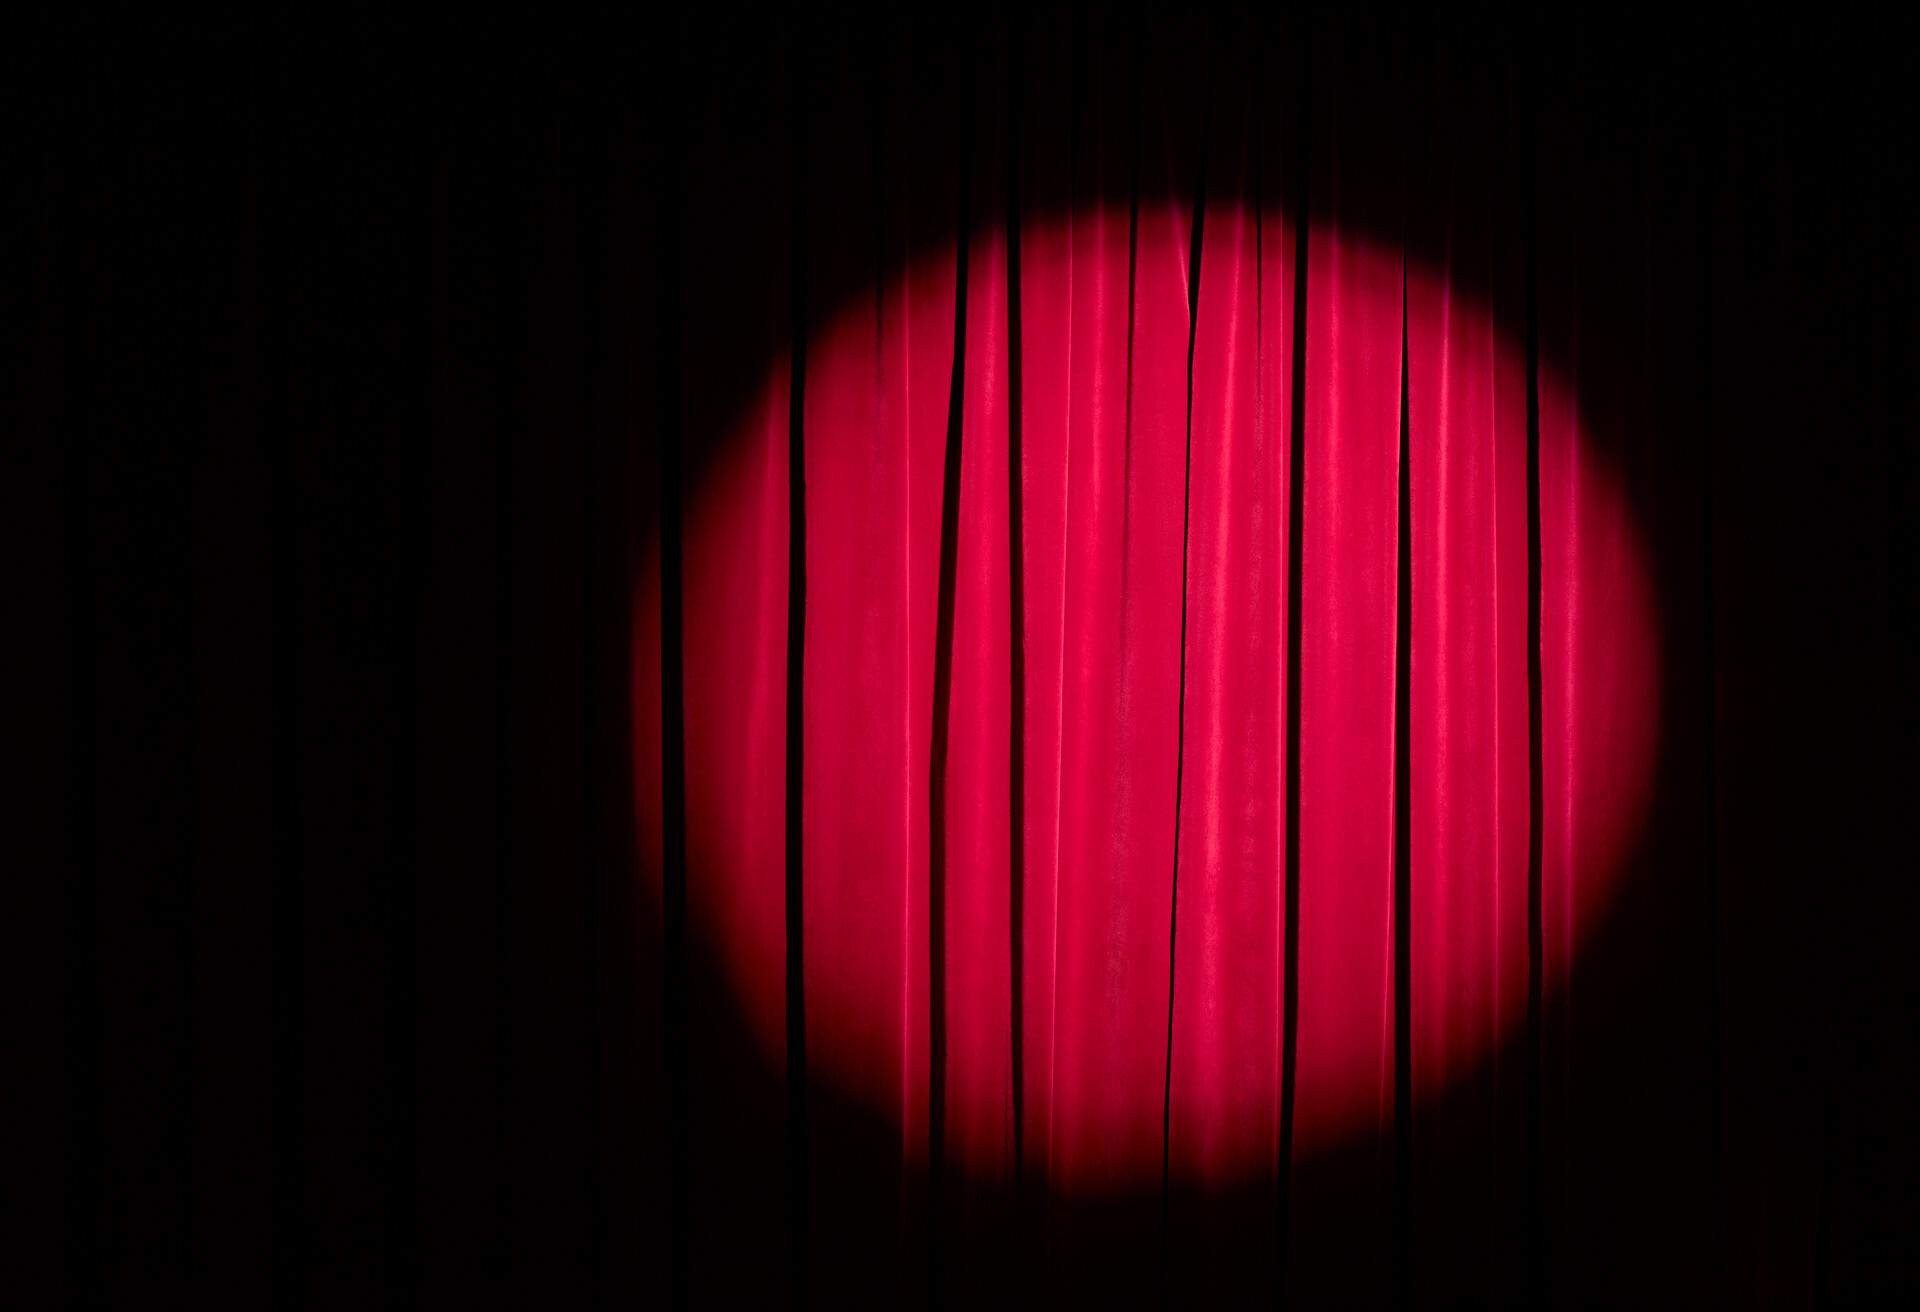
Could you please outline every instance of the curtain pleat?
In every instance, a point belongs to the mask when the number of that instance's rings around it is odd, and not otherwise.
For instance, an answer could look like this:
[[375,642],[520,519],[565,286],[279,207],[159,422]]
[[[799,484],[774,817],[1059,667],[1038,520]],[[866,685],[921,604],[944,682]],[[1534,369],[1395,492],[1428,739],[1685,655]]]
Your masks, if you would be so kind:
[[1287,626],[1296,226],[1283,202],[1292,198],[1288,151],[1302,63],[1243,39],[1223,46],[1213,65],[1204,160],[1206,219],[1198,249],[1197,313],[1191,342],[1184,722],[1167,1082],[1168,1280],[1197,1295],[1272,1288],[1273,1271],[1265,1249],[1234,1242],[1231,1235],[1278,1235],[1286,894]]
[[1500,1042],[1528,1006],[1530,771],[1530,619],[1527,343],[1497,326],[1521,321],[1526,260],[1522,181],[1499,163],[1519,147],[1502,112],[1513,107],[1471,84],[1456,64],[1434,72],[1434,111],[1424,132],[1416,130],[1408,176],[1408,246],[1439,253],[1434,263],[1410,262],[1407,273],[1407,368],[1411,514],[1410,784],[1410,1033],[1414,1119],[1413,1261],[1423,1287],[1514,1302],[1523,1297],[1524,1213],[1529,1071],[1524,1045]]
[[930,921],[935,1104],[932,1127],[937,1187],[933,1281],[961,1303],[988,1297],[1012,1277],[1009,1227],[1001,1205],[1014,1186],[1016,1168],[1015,1031],[1019,1027],[1014,908],[1022,897],[1020,859],[1025,845],[1012,790],[1023,786],[1016,768],[1015,700],[1025,695],[1013,658],[1015,628],[1013,484],[1010,367],[1013,352],[1008,215],[1007,96],[996,93],[1007,75],[1003,62],[987,62],[978,88],[969,89],[968,170],[964,186],[964,288],[949,428],[942,521],[941,615],[935,627],[946,656],[936,650],[930,860],[935,864]]
[[[682,336],[690,370],[704,371],[738,354],[765,364],[768,372],[743,414],[730,388],[688,389],[689,474],[675,492],[684,498],[682,624],[685,717],[686,863],[689,1015],[738,1014],[739,1027],[688,1026],[688,1155],[700,1167],[688,1177],[689,1281],[705,1296],[745,1305],[787,1296],[792,1286],[784,1263],[740,1263],[729,1237],[736,1227],[785,1239],[791,1226],[786,1128],[781,1117],[734,1115],[766,1081],[786,1078],[786,841],[788,649],[789,458],[794,317],[793,138],[784,126],[794,93],[789,60],[768,53],[755,68],[755,92],[730,109],[729,124],[748,145],[725,164],[699,155],[689,159],[688,206],[715,221],[686,229]],[[699,478],[732,423],[724,480]],[[787,194],[769,206],[759,184],[778,178]]]

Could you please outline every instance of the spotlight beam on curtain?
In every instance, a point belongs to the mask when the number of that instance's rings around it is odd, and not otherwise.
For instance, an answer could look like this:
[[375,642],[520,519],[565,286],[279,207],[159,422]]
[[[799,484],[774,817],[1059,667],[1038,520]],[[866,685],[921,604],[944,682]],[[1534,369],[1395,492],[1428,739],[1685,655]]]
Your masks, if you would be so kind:
[[[1405,91],[1376,51],[1177,31],[1153,56],[1094,29],[1041,28],[978,72],[927,81],[924,49],[902,35],[863,81],[852,45],[829,50],[791,138],[767,137],[765,175],[792,180],[792,214],[743,207],[729,229],[686,234],[693,286],[722,275],[749,289],[747,318],[691,315],[689,351],[751,360],[748,394],[686,392],[701,442],[660,521],[679,534],[679,670],[636,669],[638,751],[657,751],[653,690],[684,700],[665,750],[684,759],[683,796],[642,789],[643,826],[684,805],[685,867],[668,860],[669,917],[710,967],[692,1013],[734,1012],[789,1102],[787,1127],[742,1128],[690,1090],[682,1114],[691,1152],[740,1164],[685,1181],[697,1268],[723,1288],[741,1274],[701,1265],[700,1215],[731,1216],[740,1178],[786,1162],[788,1202],[764,1221],[793,1235],[798,1276],[819,1297],[992,1289],[1036,1239],[1076,1292],[1286,1286],[1385,1298],[1415,1263],[1483,1272],[1526,1241],[1524,1209],[1537,1204],[1546,1000],[1560,998],[1637,833],[1657,736],[1658,656],[1650,583],[1622,473],[1640,416],[1577,395],[1578,337],[1540,353],[1526,176],[1514,174],[1513,87],[1451,86],[1446,119],[1413,149]],[[1161,1237],[1143,1246],[1102,1214],[1157,1198]],[[1009,65],[1064,57],[1048,41],[1074,45],[1069,86]]]

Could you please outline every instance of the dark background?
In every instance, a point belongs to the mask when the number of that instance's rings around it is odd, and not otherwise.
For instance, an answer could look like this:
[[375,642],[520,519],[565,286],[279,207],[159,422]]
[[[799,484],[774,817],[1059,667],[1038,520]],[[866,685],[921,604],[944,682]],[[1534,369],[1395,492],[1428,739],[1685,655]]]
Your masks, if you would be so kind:
[[[1102,10],[1024,20],[988,9],[931,20],[680,15],[554,31],[471,19],[429,32],[371,14],[314,28],[43,19],[9,43],[0,376],[13,548],[6,611],[12,823],[6,1278],[19,1304],[585,1305],[783,1295],[812,1279],[795,1255],[846,1219],[795,1200],[785,1086],[757,1070],[700,957],[636,876],[626,634],[633,575],[670,489],[694,475],[761,362],[728,327],[816,321],[860,283],[815,248],[860,217],[835,188],[893,160],[940,195],[956,122],[1024,80],[1027,109],[1066,105],[1101,50],[1202,66],[1249,43],[1359,75],[1409,162],[1475,87],[1499,105],[1498,171],[1535,198],[1541,273],[1535,343],[1551,359],[1560,296],[1633,346],[1600,366],[1649,417],[1637,460],[1663,612],[1663,763],[1640,878],[1583,978],[1583,1086],[1548,1112],[1542,1177],[1498,1269],[1459,1272],[1424,1247],[1413,1179],[1411,1257],[1387,1219],[1329,1212],[1320,1234],[1407,1301],[1856,1303],[1920,1289],[1913,851],[1914,352],[1913,25],[1851,26],[1819,7],[1765,22],[1455,17],[1408,27],[1315,14],[1156,23]],[[1037,1296],[1083,1286],[1023,1235],[1019,1210],[981,1268]],[[1112,1200],[1118,1231],[1159,1252],[1159,1200]],[[1033,77],[1037,30],[1065,32],[1078,56]],[[1213,1235],[1254,1271],[1281,1236]],[[888,1232],[869,1239],[876,1271],[921,1261]],[[1013,114],[997,147],[1020,156]]]

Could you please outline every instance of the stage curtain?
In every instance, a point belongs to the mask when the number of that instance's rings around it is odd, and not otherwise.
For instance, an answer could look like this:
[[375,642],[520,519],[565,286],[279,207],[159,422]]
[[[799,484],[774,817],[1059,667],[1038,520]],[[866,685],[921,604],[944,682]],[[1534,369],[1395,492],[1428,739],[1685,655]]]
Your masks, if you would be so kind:
[[8,580],[9,924],[7,1302],[23,1306],[1914,1306],[1920,1047],[1912,934],[1915,277],[1910,17],[1852,24],[1817,7],[1740,24],[1611,8],[1516,17],[1041,6],[759,13],[710,5],[411,28],[398,10],[298,24],[261,14],[190,23],[46,11],[9,45],[0,270]]

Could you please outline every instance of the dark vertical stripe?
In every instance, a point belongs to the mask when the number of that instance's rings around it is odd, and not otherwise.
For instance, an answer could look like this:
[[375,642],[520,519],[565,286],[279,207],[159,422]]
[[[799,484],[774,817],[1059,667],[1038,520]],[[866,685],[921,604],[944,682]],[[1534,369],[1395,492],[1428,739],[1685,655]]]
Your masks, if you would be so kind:
[[[388,184],[402,191],[405,223],[378,253],[384,267],[406,269],[406,277],[387,289],[377,309],[390,324],[404,325],[401,341],[412,386],[406,389],[387,428],[403,490],[391,515],[401,573],[393,613],[393,805],[388,842],[391,875],[388,1025],[385,1058],[392,1107],[386,1154],[389,1179],[386,1273],[396,1304],[417,1307],[422,1293],[419,1144],[421,1103],[418,1067],[422,906],[421,902],[421,665],[432,530],[432,342],[433,264],[412,258],[437,237],[429,135],[417,122],[389,165]],[[422,166],[426,177],[417,180],[413,166]]]
[[1180,839],[1184,776],[1185,699],[1187,668],[1188,573],[1190,546],[1193,376],[1206,202],[1208,132],[1211,124],[1212,100],[1209,81],[1202,116],[1199,158],[1196,170],[1190,236],[1187,295],[1189,322],[1186,377],[1180,610],[1176,715],[1176,746],[1172,857],[1169,898],[1169,959],[1166,1039],[1163,1086],[1161,1206],[1163,1303],[1171,1299],[1169,1239],[1171,1094],[1178,948],[1177,925]]
[[970,101],[963,112],[956,227],[954,332],[948,420],[944,459],[933,681],[933,716],[929,770],[929,1014],[930,1058],[928,1145],[931,1201],[928,1238],[929,1305],[937,1307],[942,1303],[942,1212],[945,1175],[944,1146],[946,1098],[946,933],[945,918],[947,806],[946,781],[950,746],[953,645],[963,434],[967,285],[969,260],[973,106]]
[[1542,539],[1540,482],[1540,361],[1538,293],[1537,140],[1538,91],[1535,87],[1524,154],[1525,336],[1527,437],[1527,629],[1529,765],[1527,1069],[1526,1118],[1526,1191],[1528,1302],[1540,1306],[1546,1297],[1542,1100],[1544,945],[1542,875],[1544,807],[1543,673],[1542,656]]
[[607,562],[612,555],[607,537],[607,492],[620,484],[611,475],[607,453],[609,428],[604,421],[607,216],[612,188],[606,172],[612,149],[604,129],[598,129],[589,153],[588,203],[583,207],[581,253],[583,341],[581,386],[585,447],[582,469],[580,528],[585,607],[581,656],[582,853],[586,864],[586,895],[582,902],[581,940],[595,961],[586,978],[589,1125],[585,1166],[589,1233],[586,1246],[595,1305],[606,1304],[608,1209],[604,1159],[607,1149],[603,1034],[607,1019],[604,941],[599,929],[615,867],[610,841],[606,775],[614,772],[606,750],[603,725],[632,725],[630,715],[609,714],[605,703],[619,665],[608,660],[614,637],[598,617],[623,613],[617,591],[605,585]]
[[1813,1307],[1827,1308],[1837,1305],[1832,1293],[1834,1230],[1834,1182],[1836,1173],[1842,1169],[1836,1149],[1837,1091],[1830,1076],[1820,1089],[1819,1172],[1814,1209],[1812,1275]]
[[662,874],[664,937],[665,1059],[668,1090],[668,1147],[670,1182],[669,1297],[672,1308],[687,1307],[689,1297],[690,1223],[690,1137],[689,1026],[686,859],[684,657],[683,639],[682,478],[681,317],[682,183],[685,173],[684,145],[676,134],[668,150],[665,181],[659,198],[661,350],[660,401],[660,472],[658,494],[661,626]]
[[[421,804],[419,782],[421,707],[420,663],[431,533],[432,441],[397,439],[407,492],[394,516],[404,571],[395,622],[393,808],[389,844],[391,871],[389,994],[386,1062],[392,1109],[388,1169],[390,1176],[386,1268],[397,1303],[415,1306],[420,1296],[419,1142],[418,1019],[419,1014],[420,836]],[[418,354],[418,376],[430,385],[407,393],[407,437],[430,432],[431,347],[426,314],[413,321],[406,346]],[[438,235],[431,227],[432,205],[422,204],[421,223],[428,241]],[[417,291],[432,286],[425,269]],[[416,308],[409,302],[396,316]]]
[[791,317],[788,477],[789,535],[785,796],[785,1020],[789,1213],[792,1248],[792,1304],[803,1308],[807,1300],[807,1065],[804,988],[803,857],[804,640],[806,617],[806,529],[804,408],[808,328],[806,233],[807,188],[806,65],[795,59],[792,114]]
[[636,777],[651,746],[633,735],[652,690],[635,686],[634,669],[648,657],[632,605],[655,561],[646,555],[656,544],[650,510],[656,455],[651,443],[631,436],[648,432],[656,414],[659,357],[657,269],[650,240],[634,241],[657,217],[651,189],[659,155],[637,126],[647,120],[647,103],[617,96],[610,112],[605,203],[601,226],[605,266],[599,296],[604,364],[599,398],[603,469],[601,618],[603,713],[598,719],[602,765],[595,774],[604,836],[600,934],[603,1083],[601,1093],[601,1178],[605,1191],[602,1306],[632,1306],[641,1287],[656,1293],[665,1249],[668,1198],[662,1176],[664,1086],[657,1065],[663,1011],[650,950],[658,912],[643,855]]
[[1705,913],[1708,980],[1708,1066],[1710,1195],[1716,1223],[1710,1260],[1714,1289],[1725,1289],[1727,1225],[1723,1151],[1722,1096],[1723,1001],[1722,997],[1721,888],[1719,865],[1718,687],[1715,671],[1715,441],[1716,431],[1713,356],[1714,243],[1712,214],[1719,173],[1716,160],[1708,160],[1698,202],[1696,258],[1699,264],[1701,319],[1699,361],[1703,427],[1701,484],[1702,584],[1702,803],[1704,810]]
[[1411,1303],[1412,1208],[1411,957],[1412,897],[1410,787],[1411,638],[1413,577],[1411,531],[1409,370],[1405,272],[1403,259],[1399,433],[1398,438],[1398,524],[1394,758],[1393,917],[1395,1172],[1393,1253],[1396,1303],[1403,1308]]
[[[185,1262],[191,1268],[202,1252],[201,1239],[206,1226],[202,1204],[207,1194],[201,1170],[205,1097],[198,1067],[206,1009],[201,1006],[202,972],[210,957],[204,934],[218,875],[203,832],[196,824],[186,833],[182,905],[191,927],[181,932],[178,962],[181,991],[180,1039],[184,1076],[179,1125],[179,1212]],[[189,780],[185,810],[196,808],[216,771],[209,766],[200,731],[215,717],[217,701],[196,676],[203,662],[196,639],[212,609],[199,577],[198,543],[189,547],[185,634],[189,652],[187,695],[191,732],[182,761]],[[196,469],[187,476],[188,514],[198,528],[201,518],[197,486],[201,469],[210,463],[214,422],[204,390],[194,388],[191,401],[182,402],[182,424],[191,428]],[[212,260],[205,254],[206,230],[196,232],[203,244],[187,250],[197,274],[204,279],[203,297],[216,277]],[[208,339],[204,298],[188,331],[196,347]],[[410,891],[409,879],[395,879],[393,896],[398,903]],[[178,382],[189,386],[190,369],[181,367]],[[206,185],[200,176],[189,185]]]
[[[494,991],[495,1250],[489,1273],[503,1288],[513,1273],[516,1248],[510,1120],[512,1055],[511,1004],[512,855],[514,806],[511,730],[513,534],[512,530],[513,450],[516,425],[523,422],[503,331],[496,345],[503,357],[495,362],[495,405],[500,419],[495,431],[494,472],[495,665],[494,698],[494,959],[497,964]],[[520,294],[521,266],[503,220],[494,252],[503,323],[517,322],[525,300]],[[511,189],[512,179],[499,179],[494,185]],[[495,198],[505,208],[505,196]]]
[[1284,1301],[1288,1255],[1291,1157],[1296,1096],[1299,993],[1300,816],[1302,623],[1305,453],[1306,340],[1310,213],[1311,43],[1303,33],[1299,107],[1293,176],[1298,179],[1292,315],[1292,357],[1290,375],[1285,763],[1284,932],[1280,1141],[1278,1147],[1277,1286]]
[[[74,1304],[104,1303],[100,1232],[105,1180],[102,1064],[104,1019],[99,944],[100,887],[97,832],[97,609],[90,506],[90,463],[94,445],[93,386],[98,351],[94,321],[100,212],[88,196],[63,211],[61,288],[65,304],[61,334],[75,357],[58,401],[64,403],[63,514],[72,713],[67,791],[69,872],[66,893],[66,1093],[69,1100],[65,1257],[67,1292]],[[65,184],[74,191],[96,186],[94,168],[71,169]],[[96,111],[96,88],[84,89],[85,117]],[[80,135],[100,139],[89,121]]]
[[1010,683],[1009,786],[1010,894],[1010,1067],[1011,1075],[1014,1209],[1016,1223],[1024,1214],[1020,1206],[1024,1183],[1024,1086],[1025,702],[1026,690],[1024,610],[1023,385],[1021,314],[1021,149],[1024,13],[1017,10],[1012,17],[1008,71],[1008,108],[1003,160],[1007,199],[1005,226],[1007,284],[1009,569],[1010,573]]
[[271,758],[274,868],[272,899],[273,1086],[274,1242],[273,1284],[276,1304],[300,1307],[306,1255],[304,1116],[305,948],[298,689],[298,652],[301,617],[296,534],[299,494],[294,480],[290,404],[291,210],[284,156],[275,153],[276,166],[268,189],[266,250],[269,328],[264,351],[269,377],[267,429],[270,456],[272,637],[271,642],[272,728]]

